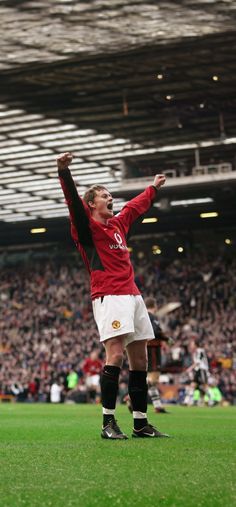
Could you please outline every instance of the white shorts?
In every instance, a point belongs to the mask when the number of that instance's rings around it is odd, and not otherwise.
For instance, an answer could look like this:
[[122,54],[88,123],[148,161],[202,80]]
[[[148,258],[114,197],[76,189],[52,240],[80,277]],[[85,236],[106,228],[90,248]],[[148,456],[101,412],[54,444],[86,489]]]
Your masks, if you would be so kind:
[[98,374],[93,374],[95,375],[91,375],[87,377],[86,376],[85,383],[86,387],[88,387],[89,388],[94,386],[97,387],[100,385],[100,375]]
[[102,298],[95,299],[92,303],[94,316],[99,332],[101,342],[114,337],[123,335],[127,335],[124,342],[125,346],[134,341],[141,340],[147,340],[154,339],[154,334],[152,326],[145,304],[141,295],[109,295]]

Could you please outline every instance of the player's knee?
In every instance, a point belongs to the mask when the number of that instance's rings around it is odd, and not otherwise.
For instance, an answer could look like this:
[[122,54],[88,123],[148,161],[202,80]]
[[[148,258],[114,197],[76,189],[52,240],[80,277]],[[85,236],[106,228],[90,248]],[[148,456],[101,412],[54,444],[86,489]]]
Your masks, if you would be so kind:
[[111,364],[115,366],[121,367],[123,362],[123,352],[119,351],[112,351],[114,352],[110,353],[108,358],[109,364]]
[[132,359],[132,369],[134,369],[140,371],[146,371],[147,369],[147,359],[145,355],[135,355],[137,356]]

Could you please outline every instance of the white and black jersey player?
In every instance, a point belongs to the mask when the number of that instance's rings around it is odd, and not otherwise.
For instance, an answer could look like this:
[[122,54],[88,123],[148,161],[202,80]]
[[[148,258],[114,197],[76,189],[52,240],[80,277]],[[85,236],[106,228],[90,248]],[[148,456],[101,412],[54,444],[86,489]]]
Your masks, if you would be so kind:
[[209,365],[207,355],[205,350],[202,346],[201,341],[197,340],[191,343],[190,347],[192,354],[193,363],[187,370],[188,373],[192,372],[192,375],[195,386],[195,389],[199,389],[202,396],[207,393],[208,387],[209,369]]
[[197,346],[195,351],[193,355],[194,367],[194,382],[199,386],[204,385],[208,383],[209,372],[209,368],[208,359],[204,348],[200,346]]

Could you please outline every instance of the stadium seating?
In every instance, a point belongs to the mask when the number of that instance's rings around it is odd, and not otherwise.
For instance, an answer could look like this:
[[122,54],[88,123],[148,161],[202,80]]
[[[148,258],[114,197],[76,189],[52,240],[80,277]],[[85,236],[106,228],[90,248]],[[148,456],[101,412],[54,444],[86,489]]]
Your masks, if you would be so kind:
[[[14,394],[11,386],[15,385],[18,392],[17,399],[23,401],[48,401],[51,381],[57,377],[63,386],[65,398],[67,394],[66,376],[72,366],[79,374],[78,390],[83,398],[85,389],[82,369],[83,361],[89,354],[92,348],[98,344],[98,335],[93,318],[90,298],[88,277],[77,256],[67,254],[67,261],[61,261],[61,255],[45,259],[45,251],[43,256],[38,255],[36,260],[32,254],[26,262],[22,261],[15,265],[6,265],[0,276],[0,309],[1,313],[0,330],[0,393],[5,396]],[[152,254],[139,258],[134,257],[136,282],[144,296],[155,296],[160,308],[173,300],[180,301],[181,306],[164,317],[162,323],[164,327],[175,340],[175,345],[172,349],[167,346],[163,346],[163,371],[183,372],[191,362],[191,357],[188,349],[190,341],[197,337],[203,340],[212,371],[226,399],[231,403],[236,403],[236,371],[234,367],[236,320],[235,300],[236,278],[236,262],[232,255],[218,255],[192,252],[190,256],[182,257],[181,262],[178,258],[163,259]]]

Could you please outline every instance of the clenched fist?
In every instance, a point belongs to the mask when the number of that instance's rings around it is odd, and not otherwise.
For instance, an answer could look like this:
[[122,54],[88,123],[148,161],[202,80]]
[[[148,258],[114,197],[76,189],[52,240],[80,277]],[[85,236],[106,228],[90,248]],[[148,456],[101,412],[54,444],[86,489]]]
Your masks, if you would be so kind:
[[166,178],[164,174],[160,174],[155,176],[153,185],[157,188],[160,188],[163,184],[164,186],[164,184],[166,180]]
[[59,170],[66,169],[70,164],[72,162],[73,156],[70,152],[66,152],[66,153],[61,154],[57,156],[56,161],[57,159],[57,165]]

